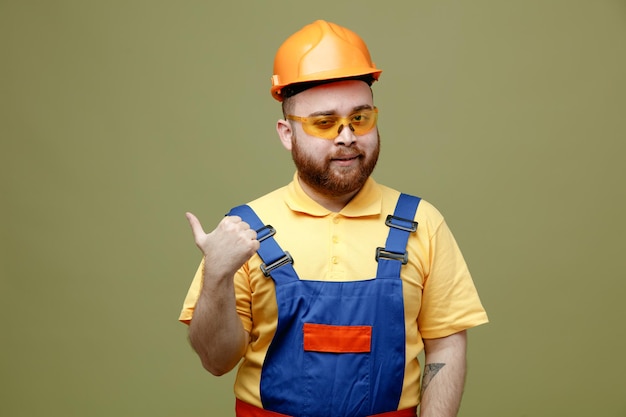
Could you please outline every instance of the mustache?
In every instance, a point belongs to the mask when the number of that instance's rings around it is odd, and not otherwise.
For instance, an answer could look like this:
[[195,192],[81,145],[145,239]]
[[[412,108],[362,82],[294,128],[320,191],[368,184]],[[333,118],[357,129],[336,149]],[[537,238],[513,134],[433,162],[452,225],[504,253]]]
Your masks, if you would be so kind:
[[352,158],[356,157],[363,156],[363,151],[357,146],[352,146],[352,147],[345,149],[343,148],[339,150],[331,155],[330,159],[341,159]]

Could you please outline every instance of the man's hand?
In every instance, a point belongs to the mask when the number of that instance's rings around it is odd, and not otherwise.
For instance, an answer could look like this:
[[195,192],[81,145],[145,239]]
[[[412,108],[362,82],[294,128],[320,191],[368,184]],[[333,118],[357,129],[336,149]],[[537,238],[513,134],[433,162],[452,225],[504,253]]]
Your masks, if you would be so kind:
[[238,269],[259,249],[260,244],[255,231],[238,216],[226,216],[211,233],[207,234],[196,216],[188,212],[186,216],[191,227],[195,242],[205,257],[205,265],[213,270],[217,276],[233,276]]
[[200,358],[205,369],[215,375],[221,375],[231,370],[242,357],[249,341],[249,335],[244,329],[236,310],[236,301],[234,283],[234,276],[238,269],[253,256],[260,246],[256,232],[238,216],[226,216],[211,233],[207,234],[203,229],[197,217],[190,213],[186,213],[196,244],[203,254],[205,263],[202,287],[189,328],[189,338],[192,346]]

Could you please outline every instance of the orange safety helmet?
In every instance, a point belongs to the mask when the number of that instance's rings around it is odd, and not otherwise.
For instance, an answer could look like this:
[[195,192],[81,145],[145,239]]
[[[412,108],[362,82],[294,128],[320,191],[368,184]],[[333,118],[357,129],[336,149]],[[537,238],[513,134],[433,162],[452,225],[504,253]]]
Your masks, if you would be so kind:
[[275,55],[271,92],[274,98],[279,101],[283,101],[284,88],[294,84],[370,75],[373,81],[378,80],[381,70],[377,69],[372,61],[367,47],[363,40],[354,32],[339,25],[321,20],[317,20],[290,36],[280,47]]

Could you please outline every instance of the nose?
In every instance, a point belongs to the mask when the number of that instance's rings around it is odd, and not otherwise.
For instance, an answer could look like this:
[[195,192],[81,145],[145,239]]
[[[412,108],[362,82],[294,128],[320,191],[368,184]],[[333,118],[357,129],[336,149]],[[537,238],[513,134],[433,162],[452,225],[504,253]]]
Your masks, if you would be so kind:
[[357,137],[354,133],[354,129],[351,124],[343,124],[339,126],[337,138],[336,136],[335,140],[335,144],[340,145],[349,146],[356,142]]

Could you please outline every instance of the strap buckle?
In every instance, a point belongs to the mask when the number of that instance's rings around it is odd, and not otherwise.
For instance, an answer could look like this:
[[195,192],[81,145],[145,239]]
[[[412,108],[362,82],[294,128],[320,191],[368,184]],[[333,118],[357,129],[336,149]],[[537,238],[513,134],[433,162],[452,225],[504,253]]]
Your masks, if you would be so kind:
[[[418,223],[414,221],[404,218],[392,215],[387,215],[385,222],[386,225],[400,230],[411,232],[415,232],[417,229]],[[394,221],[400,222],[396,224]]]
[[273,236],[276,234],[276,230],[273,226],[269,225],[264,225],[264,226],[257,230],[256,229],[257,237],[257,241],[261,242],[268,238]]
[[287,264],[293,264],[294,262],[292,257],[289,252],[285,251],[285,255],[277,260],[268,265],[264,263],[259,266],[261,270],[266,277],[270,277],[271,271]]
[[400,253],[389,251],[381,247],[377,247],[376,252],[375,258],[378,263],[380,258],[386,259],[393,260],[401,261],[404,266],[408,263],[408,252]]

